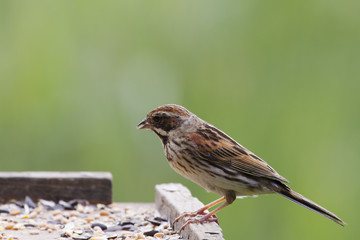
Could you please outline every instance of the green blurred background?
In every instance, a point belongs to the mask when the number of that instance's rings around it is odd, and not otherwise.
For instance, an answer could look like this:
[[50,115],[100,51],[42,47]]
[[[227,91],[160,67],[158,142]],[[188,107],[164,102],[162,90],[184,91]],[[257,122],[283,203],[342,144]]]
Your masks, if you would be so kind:
[[349,224],[345,228],[275,195],[241,199],[217,214],[226,239],[289,239],[355,239],[360,235],[358,215],[360,192],[359,182],[360,65],[360,1],[313,0],[309,1],[131,1],[0,1],[0,151],[1,171],[111,171],[114,178],[114,201],[125,202],[154,202],[154,185],[169,182],[180,182],[190,188],[194,196],[206,203],[218,198],[176,174],[168,165],[157,137],[149,131],[138,131],[135,127],[151,109],[166,103],[182,104],[200,117],[220,128],[268,162],[282,175],[292,182],[291,187],[337,214]]

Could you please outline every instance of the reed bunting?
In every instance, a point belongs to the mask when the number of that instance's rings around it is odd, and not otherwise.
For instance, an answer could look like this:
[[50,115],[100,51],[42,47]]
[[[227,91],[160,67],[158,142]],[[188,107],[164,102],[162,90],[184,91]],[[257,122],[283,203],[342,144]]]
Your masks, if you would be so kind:
[[[179,231],[184,229],[189,223],[200,223],[212,221],[217,221],[215,215],[218,211],[232,203],[238,196],[249,196],[263,194],[277,193],[286,198],[296,203],[322,215],[343,226],[345,223],[334,214],[317,204],[290,189],[286,184],[288,180],[281,176],[270,166],[263,160],[250,151],[245,148],[219,129],[204,121],[180,105],[169,104],[157,108],[148,113],[145,119],[137,125],[137,129],[151,129],[161,140],[167,160],[172,168],[178,173],[201,186],[208,191],[221,195],[221,198],[192,213],[184,213],[175,220],[174,223],[186,216],[194,217],[188,219]],[[209,213],[206,210],[222,202],[224,203]],[[203,215],[200,219],[194,216]]]

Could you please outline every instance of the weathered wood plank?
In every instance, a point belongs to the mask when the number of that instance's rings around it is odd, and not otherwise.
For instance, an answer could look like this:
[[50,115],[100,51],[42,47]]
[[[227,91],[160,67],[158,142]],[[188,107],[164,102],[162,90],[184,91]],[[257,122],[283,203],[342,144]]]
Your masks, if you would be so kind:
[[[166,215],[170,221],[172,223],[176,217],[178,217],[181,213],[195,211],[199,209],[204,206],[197,198],[192,197],[191,193],[187,188],[180,184],[175,184],[171,183],[167,184],[156,185],[155,190],[155,204],[157,209],[162,215]],[[201,240],[205,239],[210,240],[218,240],[223,239],[222,231],[218,224],[211,222],[213,223],[195,224],[190,224],[180,233],[184,239]],[[184,218],[182,220],[175,224],[174,228],[178,231],[185,222]]]
[[19,200],[23,200],[27,196],[31,197],[35,202],[39,199],[44,199],[56,201],[63,200],[67,201],[74,199],[84,199],[92,203],[101,203],[108,204],[112,202],[112,177],[111,173],[105,172],[0,172],[0,203],[5,203],[12,199]]

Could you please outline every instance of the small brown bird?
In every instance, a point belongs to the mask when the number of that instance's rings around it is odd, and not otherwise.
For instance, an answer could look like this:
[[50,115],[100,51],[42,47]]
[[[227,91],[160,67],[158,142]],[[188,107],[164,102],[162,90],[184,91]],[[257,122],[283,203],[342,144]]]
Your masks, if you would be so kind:
[[[194,217],[198,215],[204,215],[201,219],[191,218],[187,220],[180,230],[181,231],[190,223],[201,223],[211,221],[218,221],[214,215],[220,210],[233,202],[237,196],[249,196],[263,194],[277,193],[286,198],[296,203],[322,215],[332,220],[342,226],[344,226],[344,222],[334,214],[317,204],[290,189],[285,183],[289,183],[289,181],[280,175],[270,166],[263,160],[250,151],[245,148],[223,132],[215,127],[204,121],[180,105],[169,104],[157,108],[148,113],[145,119],[138,125],[138,129],[149,129],[158,135],[162,142],[165,154],[171,167],[178,173],[206,189],[206,190],[224,196],[217,200],[192,213],[184,213],[173,222],[175,222],[186,216]],[[204,211],[224,201],[226,202],[208,214]]]

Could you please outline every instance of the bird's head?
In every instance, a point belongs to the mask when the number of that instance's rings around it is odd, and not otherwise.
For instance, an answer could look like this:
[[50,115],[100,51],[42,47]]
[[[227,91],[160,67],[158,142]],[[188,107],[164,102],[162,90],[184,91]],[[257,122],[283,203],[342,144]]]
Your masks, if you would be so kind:
[[192,115],[187,109],[181,106],[173,104],[169,104],[158,107],[147,114],[146,118],[137,125],[137,129],[149,129],[153,131],[161,137],[168,136],[169,132],[173,130],[178,128],[182,123]]

